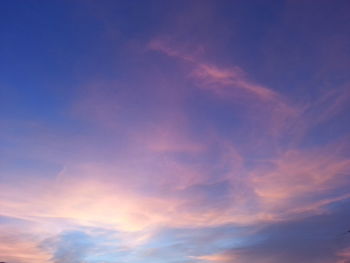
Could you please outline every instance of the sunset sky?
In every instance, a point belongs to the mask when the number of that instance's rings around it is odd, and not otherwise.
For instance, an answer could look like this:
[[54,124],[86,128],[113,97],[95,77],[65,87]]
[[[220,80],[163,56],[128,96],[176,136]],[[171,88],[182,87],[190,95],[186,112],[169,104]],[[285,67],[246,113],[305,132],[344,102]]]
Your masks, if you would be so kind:
[[2,0],[0,7],[0,261],[10,263],[350,263],[350,184],[350,1],[346,0],[122,0]]

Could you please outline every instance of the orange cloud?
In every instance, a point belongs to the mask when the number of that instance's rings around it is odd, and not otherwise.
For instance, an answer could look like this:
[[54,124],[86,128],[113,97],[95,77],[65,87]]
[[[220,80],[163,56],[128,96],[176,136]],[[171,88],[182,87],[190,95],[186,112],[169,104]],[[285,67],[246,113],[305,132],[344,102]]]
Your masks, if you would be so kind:
[[208,262],[214,262],[223,263],[228,262],[232,263],[236,262],[235,259],[234,255],[226,253],[218,253],[216,254],[206,255],[202,256],[192,257],[195,258],[197,260]]

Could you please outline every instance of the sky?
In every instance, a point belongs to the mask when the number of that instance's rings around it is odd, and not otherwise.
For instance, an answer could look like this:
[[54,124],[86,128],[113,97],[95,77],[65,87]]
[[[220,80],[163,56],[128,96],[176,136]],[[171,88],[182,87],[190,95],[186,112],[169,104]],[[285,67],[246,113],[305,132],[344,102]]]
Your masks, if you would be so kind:
[[0,261],[11,263],[317,263],[350,263],[350,71],[350,2],[346,0],[303,1],[299,0],[182,0],[172,1],[150,0],[61,0],[43,1],[3,0],[0,11]]

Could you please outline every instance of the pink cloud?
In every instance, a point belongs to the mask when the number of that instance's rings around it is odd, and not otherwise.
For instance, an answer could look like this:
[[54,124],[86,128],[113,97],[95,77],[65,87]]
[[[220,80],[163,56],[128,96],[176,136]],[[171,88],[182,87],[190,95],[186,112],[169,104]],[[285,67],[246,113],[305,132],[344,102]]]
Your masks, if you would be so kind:
[[[199,64],[193,73],[193,76],[201,82],[200,85],[205,89],[211,90],[219,95],[223,96],[228,95],[235,96],[239,96],[240,91],[243,91],[247,93],[247,95],[253,96],[264,101],[277,100],[278,94],[269,89],[256,84],[251,83],[245,78],[244,74],[241,69],[237,67],[230,69],[221,69],[213,65],[205,64]],[[232,91],[236,89],[236,92]]]
[[[83,228],[102,228],[108,231],[121,233],[118,240],[122,246],[136,249],[151,240],[157,232],[164,228],[210,228],[231,225],[249,227],[254,231],[262,225],[289,221],[312,215],[327,213],[329,205],[350,198],[344,189],[348,182],[347,176],[350,171],[350,158],[341,150],[348,145],[347,140],[340,139],[331,146],[320,143],[310,150],[306,135],[321,124],[332,119],[349,106],[348,84],[319,96],[315,94],[314,103],[293,99],[294,90],[288,87],[273,88],[257,81],[249,72],[249,68],[243,68],[234,62],[228,66],[220,56],[218,47],[214,60],[205,55],[207,41],[193,41],[191,34],[203,29],[201,39],[208,40],[207,36],[219,36],[213,29],[224,30],[219,26],[210,27],[211,14],[215,4],[201,3],[201,7],[193,6],[191,11],[178,19],[179,28],[173,36],[154,38],[145,48],[164,55],[136,50],[147,36],[142,34],[142,41],[132,25],[126,43],[134,42],[132,53],[122,43],[118,48],[120,63],[113,63],[109,56],[105,68],[113,64],[117,69],[96,69],[107,81],[92,80],[92,76],[85,75],[87,84],[79,88],[70,107],[60,105],[51,108],[63,114],[37,114],[41,119],[52,118],[45,123],[29,121],[10,129],[8,123],[2,124],[1,131],[10,147],[4,150],[10,157],[2,161],[10,167],[4,173],[6,184],[0,185],[1,216],[27,221],[33,224],[26,230],[13,228],[0,230],[0,255],[5,255],[4,260],[23,263],[50,262],[53,251],[45,251],[40,245],[42,241],[67,230]],[[238,254],[222,252],[192,257],[190,260],[212,262],[243,262]],[[339,263],[348,262],[349,250],[345,249],[338,256],[343,258]],[[259,262],[277,262],[274,257]],[[41,164],[51,167],[48,171],[41,169]],[[113,50],[114,42],[109,44],[108,52]],[[192,15],[200,17],[195,23]],[[288,90],[289,94],[283,94],[280,90]],[[114,11],[110,9],[111,16],[115,17]],[[14,129],[20,135],[12,134]]]
[[52,254],[46,251],[38,246],[41,241],[39,237],[32,232],[28,233],[18,229],[19,228],[9,227],[7,224],[6,228],[2,227],[0,229],[0,250],[1,260],[7,262],[30,263],[44,263],[51,262]]
[[180,45],[174,45],[171,38],[158,38],[150,42],[149,49],[160,52],[172,58],[179,60],[191,68],[191,72],[188,77],[193,80],[197,87],[201,90],[210,92],[216,95],[219,99],[230,100],[239,104],[250,111],[247,117],[257,120],[259,115],[262,120],[267,124],[263,124],[272,136],[277,136],[288,128],[288,122],[293,121],[299,117],[301,113],[301,109],[292,104],[279,93],[267,87],[260,85],[249,79],[244,70],[237,66],[227,67],[221,67],[208,61],[203,57],[203,48],[186,48]]
[[349,247],[344,249],[343,249],[339,252],[338,252],[337,256],[341,259],[338,259],[336,263],[348,263],[350,260],[350,249]]
[[221,263],[230,262],[238,262],[236,257],[234,255],[226,253],[219,253],[215,254],[205,255],[201,256],[193,257],[194,258],[197,260],[207,262],[216,262]]
[[[290,213],[295,214],[300,213],[302,210],[304,213],[320,211],[325,205],[340,200],[349,198],[348,194],[340,194],[335,197],[327,197],[327,193],[331,192],[340,187],[345,181],[344,174],[348,173],[350,169],[350,160],[332,155],[328,155],[328,151],[320,152],[321,151],[306,152],[294,150],[285,153],[277,159],[269,162],[271,166],[265,169],[260,167],[251,174],[251,184],[262,206],[264,211],[270,211],[284,216]],[[306,197],[317,196],[316,200],[312,199]]]
[[[230,93],[228,90],[236,90],[237,95],[243,91],[247,93],[247,96],[253,96],[264,101],[279,100],[280,95],[272,90],[257,84],[255,84],[247,79],[243,70],[237,66],[230,68],[222,68],[204,61],[199,52],[191,50],[194,55],[188,55],[189,51],[181,50],[181,47],[174,48],[171,43],[171,40],[156,39],[149,43],[149,49],[161,52],[168,56],[181,60],[193,66],[192,77],[199,81],[199,87],[201,88],[210,90],[219,95],[226,95]],[[235,96],[235,92],[231,92],[231,95]]]

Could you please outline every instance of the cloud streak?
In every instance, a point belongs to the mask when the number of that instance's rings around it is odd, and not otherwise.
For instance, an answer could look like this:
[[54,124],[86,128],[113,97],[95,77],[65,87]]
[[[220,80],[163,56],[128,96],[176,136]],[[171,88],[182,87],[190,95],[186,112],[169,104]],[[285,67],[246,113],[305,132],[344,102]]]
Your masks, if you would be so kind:
[[[66,52],[76,59],[76,72],[65,73],[55,78],[47,73],[41,80],[69,86],[66,93],[23,76],[27,81],[13,83],[23,101],[17,104],[18,110],[7,111],[1,123],[1,152],[4,156],[0,169],[0,259],[10,263],[78,263],[115,262],[238,263],[259,262],[266,263],[293,262],[344,263],[349,261],[349,246],[346,236],[338,237],[348,226],[350,155],[348,140],[348,77],[322,78],[325,69],[320,70],[308,56],[285,43],[286,53],[273,48],[276,40],[286,37],[278,28],[295,35],[302,42],[314,44],[317,54],[321,36],[309,28],[304,35],[293,18],[305,12],[303,3],[299,6],[303,11],[289,10],[293,4],[279,6],[238,1],[234,3],[194,2],[185,4],[152,2],[148,5],[94,3],[79,15],[70,17],[84,39],[72,41],[80,48],[69,47]],[[324,10],[320,7],[305,23],[321,24]],[[262,19],[254,10],[264,10],[270,19]],[[53,23],[66,24],[66,20],[46,18]],[[54,56],[66,66],[73,62]],[[59,11],[74,8],[65,2]],[[52,10],[46,5],[42,13],[52,14]],[[41,29],[50,35],[53,27]],[[341,34],[341,28],[333,27],[336,34]],[[222,38],[215,38],[218,32],[225,33]],[[33,87],[31,95],[26,91],[28,86]],[[304,62],[291,61],[291,56]]]

